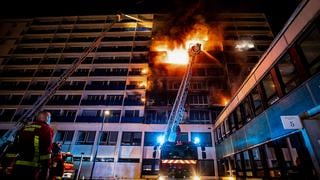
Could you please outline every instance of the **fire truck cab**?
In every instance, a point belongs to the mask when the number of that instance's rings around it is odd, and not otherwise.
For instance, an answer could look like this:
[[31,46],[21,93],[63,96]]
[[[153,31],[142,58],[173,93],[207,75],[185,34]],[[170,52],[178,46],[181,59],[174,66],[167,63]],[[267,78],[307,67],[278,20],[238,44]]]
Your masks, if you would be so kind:
[[63,152],[62,155],[63,153],[64,166],[64,170],[62,178],[65,179],[74,179],[75,175],[75,170],[74,165],[73,154],[72,154],[69,152]]
[[160,175],[159,179],[161,180],[166,179],[175,179],[179,178],[192,179],[198,179],[198,176],[196,171],[197,167],[198,154],[197,153],[197,147],[194,143],[190,142],[185,143],[177,144],[174,142],[166,142],[161,146],[160,163]]

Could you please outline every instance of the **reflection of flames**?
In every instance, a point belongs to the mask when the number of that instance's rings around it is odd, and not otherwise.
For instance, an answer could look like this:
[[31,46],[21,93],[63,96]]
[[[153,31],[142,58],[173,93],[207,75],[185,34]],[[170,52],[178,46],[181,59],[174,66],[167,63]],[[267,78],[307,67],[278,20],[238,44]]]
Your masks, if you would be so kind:
[[[178,64],[182,65],[188,63],[189,59],[188,49],[193,45],[200,43],[201,45],[202,50],[207,50],[211,48],[218,46],[216,45],[215,41],[219,42],[217,36],[212,33],[209,32],[209,28],[206,25],[202,24],[195,24],[190,32],[184,37],[180,38],[181,40],[178,41],[173,39],[169,39],[168,37],[159,37],[153,41],[152,47],[150,48],[154,51],[159,52],[164,52],[166,53],[165,57],[161,56],[160,62],[163,63],[174,64]],[[218,43],[219,47],[222,43]],[[183,34],[180,36],[184,36]],[[210,39],[211,41],[208,40]]]

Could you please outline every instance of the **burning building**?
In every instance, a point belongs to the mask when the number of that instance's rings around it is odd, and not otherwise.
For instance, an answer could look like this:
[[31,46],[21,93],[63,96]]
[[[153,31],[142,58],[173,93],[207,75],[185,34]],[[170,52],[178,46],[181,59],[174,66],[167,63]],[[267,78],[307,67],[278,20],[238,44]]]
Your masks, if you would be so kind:
[[[168,27],[165,23],[165,17],[151,14],[135,14],[131,16],[144,20],[143,22],[125,18],[111,27],[97,49],[92,52],[43,109],[52,112],[52,125],[55,130],[54,141],[61,143],[64,151],[71,151],[75,158],[77,165],[83,152],[83,163],[80,177],[89,177],[92,170],[94,178],[108,177],[138,178],[157,174],[159,153],[153,154],[157,136],[163,131],[184,71],[187,49],[191,40],[202,41],[204,53],[200,54],[193,68],[193,76],[186,107],[185,118],[181,127],[182,141],[191,141],[198,136],[204,149],[199,148],[199,170],[203,176],[217,176],[215,152],[211,127],[222,106],[228,102],[228,98],[242,81],[270,43],[273,37],[265,16],[261,14],[229,14],[217,14],[215,20],[205,20],[198,18],[191,24]],[[1,20],[0,93],[0,128],[2,132],[10,128],[26,109],[30,108],[46,87],[60,75],[106,28],[118,17],[113,15],[102,15],[100,16],[81,16],[47,17],[23,19],[11,19]],[[171,30],[170,34],[160,33],[164,29]],[[106,117],[104,111],[110,111],[110,116]],[[104,121],[103,131],[99,131]],[[97,157],[93,155],[97,148]],[[91,166],[95,160],[95,167]]]

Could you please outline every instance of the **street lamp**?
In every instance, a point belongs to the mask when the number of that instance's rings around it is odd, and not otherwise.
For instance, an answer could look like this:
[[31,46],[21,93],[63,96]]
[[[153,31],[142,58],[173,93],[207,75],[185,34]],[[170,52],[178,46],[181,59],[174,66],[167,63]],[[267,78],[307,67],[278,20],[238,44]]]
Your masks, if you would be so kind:
[[100,142],[103,130],[104,124],[106,117],[109,117],[111,113],[110,112],[109,110],[105,110],[103,113],[103,120],[101,126],[100,132],[99,133],[102,133],[100,134],[99,134],[97,144],[96,150],[94,155],[92,168],[91,170],[90,179],[92,179],[95,165],[96,161],[96,159],[99,147]]

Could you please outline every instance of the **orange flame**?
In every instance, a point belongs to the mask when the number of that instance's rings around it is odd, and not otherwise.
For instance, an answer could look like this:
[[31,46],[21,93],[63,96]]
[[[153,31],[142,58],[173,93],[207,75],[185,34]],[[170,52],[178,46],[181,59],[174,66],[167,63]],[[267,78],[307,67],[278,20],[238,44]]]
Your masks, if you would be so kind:
[[226,106],[229,102],[230,101],[229,98],[225,97],[222,97],[221,101],[223,102],[221,104],[224,106]]
[[188,49],[192,47],[191,46],[196,44],[199,43],[202,45],[202,50],[207,47],[207,45],[209,38],[209,31],[208,27],[202,24],[195,24],[193,28],[186,36],[182,38],[182,42],[178,43],[177,41],[166,38],[168,37],[163,37],[154,41],[152,46],[151,48],[155,51],[161,52],[165,52],[167,56],[163,57],[162,56],[161,62],[163,63],[172,64],[183,65],[188,64],[189,60],[189,56]]

